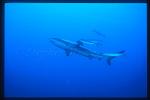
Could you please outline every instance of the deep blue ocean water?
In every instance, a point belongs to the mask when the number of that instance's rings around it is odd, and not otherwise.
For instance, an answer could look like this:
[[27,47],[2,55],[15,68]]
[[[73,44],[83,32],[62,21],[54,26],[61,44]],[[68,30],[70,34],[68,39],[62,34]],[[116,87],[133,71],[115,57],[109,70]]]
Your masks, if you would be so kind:
[[[5,88],[5,96],[8,97],[145,97],[147,92],[147,26],[146,3],[128,3],[124,4],[116,3],[91,3],[66,3],[36,3],[38,4],[30,3],[7,3],[5,6],[5,69]],[[93,45],[86,45],[86,47],[95,52],[104,52],[109,53],[124,50],[126,51],[124,55],[114,59],[111,66],[108,66],[105,59],[100,61],[96,59],[91,60],[86,57],[73,53],[69,56],[66,56],[64,50],[56,47],[50,43],[49,39],[54,37],[56,37],[69,40],[75,42],[81,38],[101,40],[102,45],[97,47]],[[104,37],[99,34],[94,33],[93,30],[96,30],[104,35]]]

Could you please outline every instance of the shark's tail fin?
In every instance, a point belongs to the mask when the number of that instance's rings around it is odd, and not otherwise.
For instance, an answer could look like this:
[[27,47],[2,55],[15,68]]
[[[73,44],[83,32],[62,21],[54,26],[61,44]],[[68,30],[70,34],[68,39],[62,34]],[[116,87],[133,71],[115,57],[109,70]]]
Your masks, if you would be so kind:
[[123,51],[116,52],[121,54],[125,53],[125,50],[121,50]]
[[107,64],[110,65],[112,64],[112,59],[116,58],[117,57],[122,55],[125,51],[126,50],[121,50],[123,51],[120,51],[114,54],[118,54],[118,56],[115,55],[107,56]]

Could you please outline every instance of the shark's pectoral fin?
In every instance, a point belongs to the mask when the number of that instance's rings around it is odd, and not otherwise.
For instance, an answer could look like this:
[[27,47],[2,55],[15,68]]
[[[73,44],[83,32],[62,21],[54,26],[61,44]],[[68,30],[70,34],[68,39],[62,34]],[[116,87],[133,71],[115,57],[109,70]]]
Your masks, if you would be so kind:
[[70,50],[65,50],[66,56],[68,56],[72,53],[71,52]]

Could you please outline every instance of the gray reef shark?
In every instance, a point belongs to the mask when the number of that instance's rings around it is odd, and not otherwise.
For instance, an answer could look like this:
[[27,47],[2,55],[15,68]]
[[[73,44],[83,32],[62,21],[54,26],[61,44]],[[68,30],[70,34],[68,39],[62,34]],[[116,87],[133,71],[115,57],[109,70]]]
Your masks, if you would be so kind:
[[111,66],[111,62],[113,58],[118,57],[123,55],[125,51],[123,50],[119,52],[113,53],[97,53],[88,49],[84,47],[83,42],[80,41],[80,40],[74,43],[74,42],[58,38],[50,38],[50,42],[57,47],[63,49],[65,52],[67,57],[68,56],[72,53],[74,53],[90,58],[88,59],[93,59],[93,58],[101,60],[102,58],[106,58],[106,60],[109,66],[110,64]]

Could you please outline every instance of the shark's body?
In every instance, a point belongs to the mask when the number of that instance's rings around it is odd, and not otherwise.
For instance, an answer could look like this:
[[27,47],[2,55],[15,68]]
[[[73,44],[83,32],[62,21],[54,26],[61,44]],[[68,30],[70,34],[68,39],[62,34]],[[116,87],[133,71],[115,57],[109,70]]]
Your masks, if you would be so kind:
[[73,52],[80,55],[87,57],[90,59],[95,58],[101,60],[103,58],[107,58],[107,62],[110,66],[111,64],[111,62],[112,58],[120,56],[125,52],[123,51],[121,51],[117,53],[103,53],[99,54],[92,51],[82,46],[84,45],[79,41],[78,41],[75,43],[73,43],[70,41],[65,40],[57,38],[51,38],[50,41],[52,44],[64,50],[65,50],[66,55],[69,56],[71,52],[72,53]]

